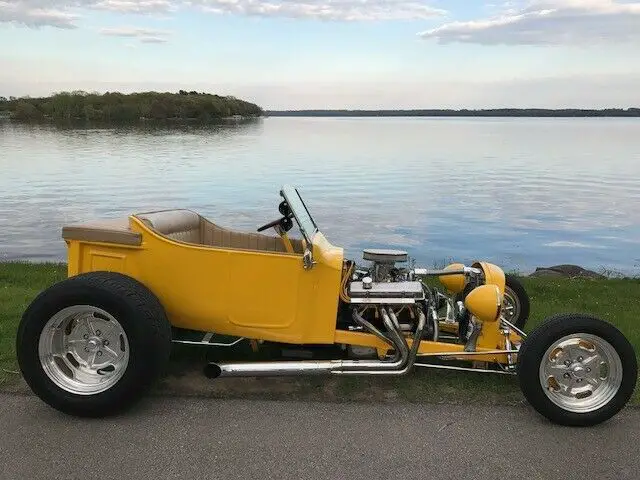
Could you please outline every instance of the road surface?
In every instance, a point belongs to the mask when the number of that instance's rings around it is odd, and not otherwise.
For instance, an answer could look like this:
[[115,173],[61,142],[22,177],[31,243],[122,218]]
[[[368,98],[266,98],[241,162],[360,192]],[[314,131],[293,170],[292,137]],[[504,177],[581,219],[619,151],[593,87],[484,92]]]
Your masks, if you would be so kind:
[[568,428],[552,425],[527,407],[509,407],[364,403],[317,403],[290,401],[256,401],[149,396],[128,413],[110,419],[88,420],[65,416],[48,407],[33,396],[0,394],[0,479],[179,479],[348,479],[528,479],[640,479],[640,409],[627,409],[606,424],[586,429]]

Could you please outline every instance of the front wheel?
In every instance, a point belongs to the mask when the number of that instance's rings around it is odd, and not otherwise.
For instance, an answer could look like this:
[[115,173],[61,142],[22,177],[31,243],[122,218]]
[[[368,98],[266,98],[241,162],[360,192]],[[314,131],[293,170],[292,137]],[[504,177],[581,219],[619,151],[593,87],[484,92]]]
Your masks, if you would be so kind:
[[573,314],[561,314],[550,318],[530,333],[519,350],[517,371],[521,390],[530,404],[541,414],[556,423],[571,426],[590,426],[606,421],[620,411],[631,397],[637,380],[637,361],[633,347],[619,330],[607,322],[590,316]]

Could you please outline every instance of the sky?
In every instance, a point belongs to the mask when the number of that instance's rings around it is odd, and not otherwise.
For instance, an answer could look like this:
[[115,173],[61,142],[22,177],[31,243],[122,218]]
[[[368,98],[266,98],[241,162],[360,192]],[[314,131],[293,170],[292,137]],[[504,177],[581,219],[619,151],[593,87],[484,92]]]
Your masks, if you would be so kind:
[[449,0],[0,0],[0,96],[44,95],[59,91],[175,91],[183,89],[238,96],[268,109],[345,108],[481,108],[504,107],[573,108],[640,107],[640,1],[606,0],[517,0],[513,1]]

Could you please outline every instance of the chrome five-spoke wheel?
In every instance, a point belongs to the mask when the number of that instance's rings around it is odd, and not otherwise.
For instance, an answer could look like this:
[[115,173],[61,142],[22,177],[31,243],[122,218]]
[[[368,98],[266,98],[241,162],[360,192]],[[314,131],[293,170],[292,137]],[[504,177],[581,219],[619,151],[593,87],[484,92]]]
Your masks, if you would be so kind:
[[155,295],[145,285],[130,277],[116,272],[90,272],[69,277],[47,288],[32,301],[22,316],[16,337],[16,350],[19,367],[24,379],[34,393],[49,405],[65,413],[81,416],[102,417],[122,411],[137,401],[165,371],[171,351],[171,327],[163,307]]
[[579,413],[594,411],[607,404],[616,394],[622,382],[622,362],[619,355],[610,343],[595,335],[579,333],[564,336],[550,346],[547,350],[540,365],[539,375],[541,383],[547,396],[557,405],[568,411]]
[[49,378],[61,388],[71,393],[87,395],[103,392],[118,382],[126,370],[129,359],[129,347],[126,333],[120,323],[109,313],[97,307],[86,305],[75,305],[63,309],[50,318],[41,333],[38,349],[42,367]]
[[585,426],[598,424],[610,418],[623,408],[632,395],[637,379],[637,361],[633,346],[615,326],[608,322],[592,316],[580,314],[559,314],[546,319],[531,332],[522,343],[518,355],[517,371],[520,387],[528,402],[541,414],[556,423],[571,426]]

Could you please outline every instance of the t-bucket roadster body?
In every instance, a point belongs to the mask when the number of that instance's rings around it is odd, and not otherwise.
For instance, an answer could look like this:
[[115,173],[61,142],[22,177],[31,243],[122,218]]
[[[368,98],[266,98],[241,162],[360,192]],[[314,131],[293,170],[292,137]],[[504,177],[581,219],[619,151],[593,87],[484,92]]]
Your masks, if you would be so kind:
[[[18,333],[17,350],[21,371],[34,392],[51,405],[70,414],[98,416],[118,411],[135,401],[164,371],[173,341],[219,347],[232,346],[243,340],[305,346],[338,345],[345,354],[329,360],[209,363],[204,370],[207,377],[319,374],[354,375],[404,375],[415,366],[458,369],[490,373],[517,374],[524,395],[538,411],[559,424],[590,425],[609,419],[625,405],[635,388],[637,369],[635,351],[623,335],[609,323],[586,315],[557,315],[527,335],[504,315],[505,274],[498,266],[482,261],[470,266],[455,263],[439,271],[411,266],[405,252],[393,250],[364,250],[363,257],[370,265],[360,266],[344,257],[344,250],[331,244],[318,227],[296,188],[283,186],[278,219],[259,228],[258,233],[273,227],[279,236],[234,231],[219,226],[190,210],[169,210],[135,214],[126,218],[63,227],[63,236],[68,246],[68,278],[41,293],[25,311]],[[215,333],[234,337],[235,341],[225,344],[210,341]],[[200,341],[184,340],[184,332],[200,332]],[[433,276],[446,288],[446,294],[427,280]],[[296,225],[301,238],[290,238],[288,232]],[[438,315],[446,296],[447,316]]]

